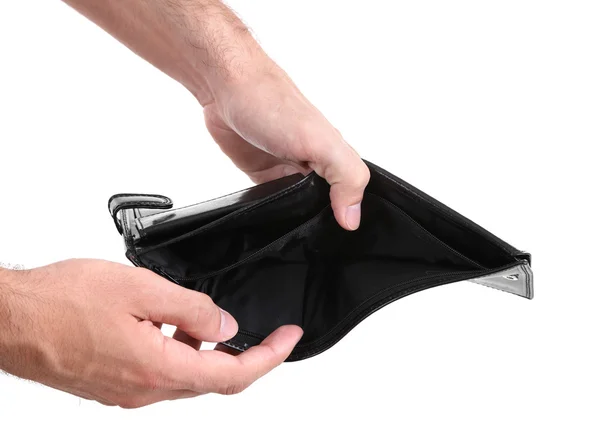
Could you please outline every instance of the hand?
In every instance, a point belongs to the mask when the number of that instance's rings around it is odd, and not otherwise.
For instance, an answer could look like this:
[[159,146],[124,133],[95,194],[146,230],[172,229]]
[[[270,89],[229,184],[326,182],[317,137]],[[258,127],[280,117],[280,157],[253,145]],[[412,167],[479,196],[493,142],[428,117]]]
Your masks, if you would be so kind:
[[360,205],[364,190],[369,180],[369,170],[360,157],[344,140],[342,136],[310,102],[305,98],[285,73],[265,56],[259,55],[248,68],[258,70],[232,83],[228,82],[212,92],[216,94],[216,100],[204,105],[204,114],[207,128],[225,154],[256,183],[260,183],[300,172],[305,174],[314,170],[331,184],[330,198],[336,219],[341,226],[349,230],[358,229],[360,221]]
[[[218,349],[198,351],[201,341],[221,342],[237,334],[238,327],[234,318],[217,307],[207,295],[180,287],[147,270],[99,260],[70,260],[27,271],[0,270],[0,370],[109,405],[137,407],[163,400],[191,397],[211,392],[230,395],[239,392],[286,359],[303,333],[298,326],[283,326],[272,333],[263,343],[235,356]],[[165,337],[159,329],[161,323],[173,324],[178,327],[173,338]]]
[[360,203],[369,178],[369,171],[357,153],[346,143],[341,135],[300,92],[288,76],[269,58],[236,15],[219,0],[158,0],[151,2],[124,0],[64,0],[104,28],[137,53],[187,87],[205,108],[204,112],[208,129],[221,148],[237,166],[258,183],[298,172],[307,173],[313,169],[330,183],[332,208],[339,224],[350,231],[358,228],[360,220]]

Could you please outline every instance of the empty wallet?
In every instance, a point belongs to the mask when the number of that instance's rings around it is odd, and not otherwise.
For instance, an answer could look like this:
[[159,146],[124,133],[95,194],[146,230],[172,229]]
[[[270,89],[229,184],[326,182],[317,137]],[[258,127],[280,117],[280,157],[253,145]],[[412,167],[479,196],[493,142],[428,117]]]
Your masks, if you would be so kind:
[[146,268],[181,286],[208,294],[217,305],[231,313],[240,325],[238,334],[224,344],[241,351],[259,343],[276,328],[285,324],[296,324],[303,328],[304,335],[287,360],[302,360],[320,353],[331,347],[370,314],[396,300],[419,291],[454,282],[468,280],[530,299],[534,296],[530,254],[516,249],[476,224],[414,187],[366,160],[372,176],[363,197],[361,227],[355,231],[346,231],[338,225],[331,210],[328,183],[315,173],[289,176],[219,198],[173,210],[171,199],[161,195],[119,194],[109,198],[109,210],[125,242],[127,258],[135,265]]

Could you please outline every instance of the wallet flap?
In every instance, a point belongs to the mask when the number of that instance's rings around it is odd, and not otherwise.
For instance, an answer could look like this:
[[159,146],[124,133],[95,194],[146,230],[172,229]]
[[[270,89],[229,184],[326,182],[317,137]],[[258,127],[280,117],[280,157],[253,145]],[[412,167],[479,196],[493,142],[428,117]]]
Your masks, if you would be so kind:
[[108,208],[111,215],[118,230],[122,235],[123,231],[122,225],[118,218],[118,214],[121,210],[134,208],[157,209],[170,209],[173,205],[171,199],[163,195],[123,193],[114,195],[108,200]]

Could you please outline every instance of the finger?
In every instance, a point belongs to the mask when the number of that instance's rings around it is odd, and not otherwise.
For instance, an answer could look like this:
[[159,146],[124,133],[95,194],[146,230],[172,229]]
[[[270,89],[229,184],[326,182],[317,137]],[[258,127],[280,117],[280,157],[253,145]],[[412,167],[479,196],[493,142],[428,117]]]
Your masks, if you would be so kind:
[[214,350],[222,352],[229,355],[237,356],[241,354],[242,352],[226,345],[219,343],[214,348]]
[[187,345],[196,350],[199,350],[201,346],[202,341],[201,341],[190,336],[179,328],[177,328],[173,335],[173,339],[177,341],[181,342]]
[[302,336],[303,331],[299,326],[287,325],[277,329],[260,344],[251,348],[237,356],[232,356],[219,351],[200,351],[201,359],[201,366],[197,371],[197,380],[191,389],[201,392],[206,391],[224,394],[232,394],[239,393],[255,381],[282,363],[290,354]]
[[361,210],[360,204],[363,198],[364,192],[370,178],[370,173],[368,168],[357,153],[341,138],[340,141],[329,145],[323,144],[315,154],[315,161],[308,162],[310,166],[331,185],[330,196],[335,218],[342,227],[348,230],[355,230],[360,226]]
[[153,322],[153,325],[160,330],[162,329],[162,325],[164,324],[157,322]]
[[191,337],[201,341],[221,342],[232,338],[237,332],[238,328],[237,323],[231,315],[218,307],[208,295],[178,286],[147,270],[137,268],[137,273],[144,273],[142,278],[144,281],[143,290],[140,295],[141,301],[137,307],[140,318],[146,320],[174,325]]

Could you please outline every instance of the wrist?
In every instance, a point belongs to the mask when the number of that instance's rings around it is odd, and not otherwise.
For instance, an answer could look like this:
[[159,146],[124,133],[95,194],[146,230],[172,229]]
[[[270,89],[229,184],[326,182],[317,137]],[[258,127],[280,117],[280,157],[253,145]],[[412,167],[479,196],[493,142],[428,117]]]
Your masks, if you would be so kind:
[[188,10],[184,19],[188,22],[179,22],[184,27],[189,29],[181,36],[187,48],[182,50],[181,62],[184,69],[180,71],[185,81],[181,81],[203,106],[214,102],[218,102],[237,87],[251,82],[270,72],[277,67],[264,51],[241,20],[226,6],[219,1],[205,0],[203,7],[193,12]]
[[277,67],[274,63],[266,54],[250,34],[234,34],[224,35],[220,43],[224,46],[230,46],[208,53],[203,53],[204,59],[197,58],[192,74],[192,85],[188,88],[203,106],[212,103],[220,103],[239,87],[253,82],[272,72]]

